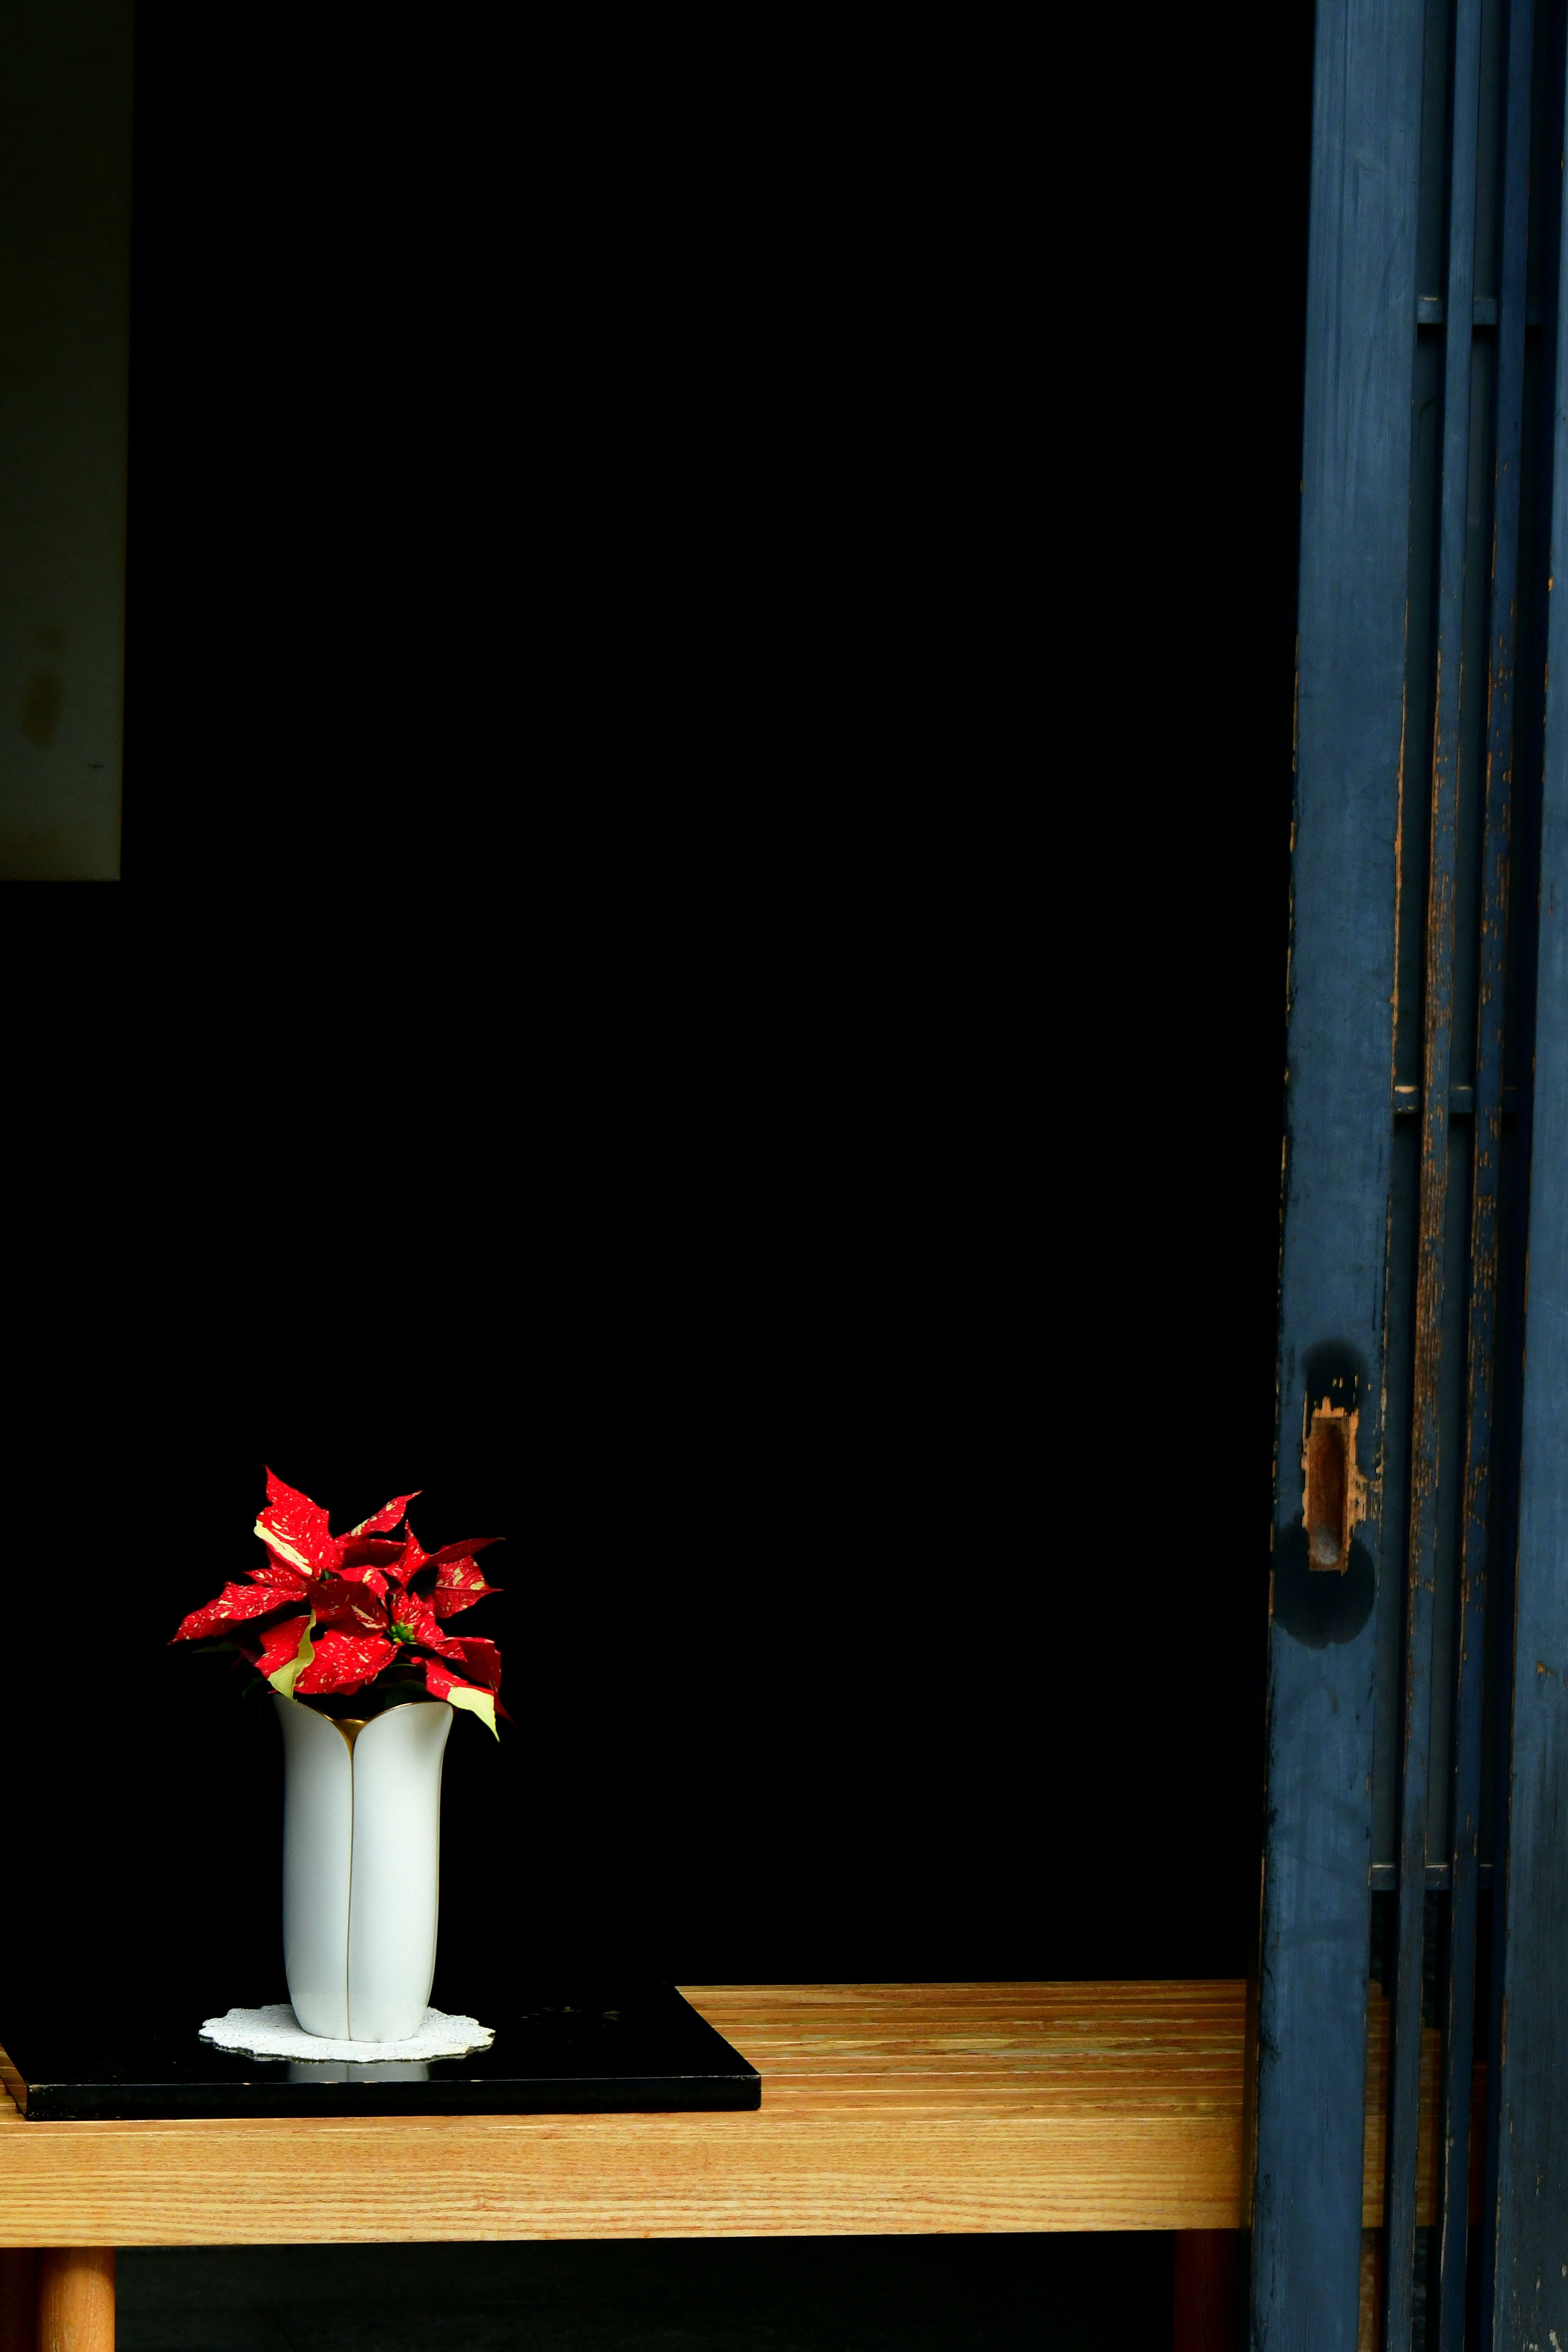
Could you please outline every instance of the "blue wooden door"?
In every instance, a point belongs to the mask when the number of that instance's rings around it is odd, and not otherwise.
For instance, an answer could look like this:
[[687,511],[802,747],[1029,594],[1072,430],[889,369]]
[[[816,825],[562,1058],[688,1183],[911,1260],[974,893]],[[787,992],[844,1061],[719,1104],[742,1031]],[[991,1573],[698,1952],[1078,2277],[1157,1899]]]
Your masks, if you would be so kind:
[[[1266,1817],[1249,2147],[1251,2341],[1274,2352],[1568,2346],[1568,961],[1554,893],[1568,885],[1568,719],[1548,692],[1548,640],[1568,642],[1554,572],[1568,557],[1568,479],[1560,343],[1564,47],[1561,0],[1320,0],[1316,32],[1276,1486],[1268,1637]],[[1371,2231],[1364,2175],[1369,2007],[1389,2053],[1381,2222]],[[1478,2059],[1486,2065],[1485,2147],[1476,2136]],[[1423,2050],[1438,2063],[1436,2107],[1423,2097]]]

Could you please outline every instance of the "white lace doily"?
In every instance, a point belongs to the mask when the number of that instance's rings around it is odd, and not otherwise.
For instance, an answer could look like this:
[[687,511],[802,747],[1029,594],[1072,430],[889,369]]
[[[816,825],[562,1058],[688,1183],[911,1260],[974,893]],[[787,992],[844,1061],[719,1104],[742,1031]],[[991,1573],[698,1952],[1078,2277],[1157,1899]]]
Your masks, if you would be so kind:
[[416,2061],[458,2057],[491,2046],[494,2032],[469,2016],[450,2016],[428,2008],[415,2036],[395,2042],[331,2040],[308,2033],[300,2026],[290,2005],[284,2003],[256,2009],[231,2009],[223,2017],[205,2020],[200,2030],[201,2037],[220,2049],[251,2055],[300,2061]]

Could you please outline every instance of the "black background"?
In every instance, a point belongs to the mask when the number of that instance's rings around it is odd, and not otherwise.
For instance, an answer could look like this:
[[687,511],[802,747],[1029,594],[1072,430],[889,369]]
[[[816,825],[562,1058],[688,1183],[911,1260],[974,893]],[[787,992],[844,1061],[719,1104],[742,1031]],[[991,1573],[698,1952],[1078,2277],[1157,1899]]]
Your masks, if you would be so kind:
[[150,4],[139,19],[125,886],[108,913],[69,909],[17,977],[11,1457],[8,1969],[88,1990],[143,1968],[191,2008],[279,1995],[278,1737],[215,1664],[164,1646],[178,1619],[248,1564],[265,1462],[350,1521],[411,1485],[422,1541],[499,1531],[498,1598],[468,1622],[502,1643],[510,1729],[456,1724],[447,1768],[439,2002],[470,2008],[502,1974],[584,1964],[696,1980],[1244,1973],[1253,1936],[1260,1626],[1268,1528],[1310,16],[1087,35],[1045,58],[981,32],[831,25],[520,35],[475,16],[400,34],[322,15],[237,25]]

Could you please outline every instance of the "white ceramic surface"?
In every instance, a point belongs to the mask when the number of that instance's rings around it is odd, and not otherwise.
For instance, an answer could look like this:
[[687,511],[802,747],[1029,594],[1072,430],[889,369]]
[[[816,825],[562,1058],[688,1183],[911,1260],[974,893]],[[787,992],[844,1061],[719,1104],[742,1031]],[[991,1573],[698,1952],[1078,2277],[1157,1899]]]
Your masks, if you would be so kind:
[[399,2042],[414,2034],[426,2012],[434,1973],[438,1909],[440,1780],[453,1710],[447,1702],[421,1702],[395,1707],[365,1723],[352,1748],[328,1717],[276,1696],[285,1742],[284,1946],[289,1994],[299,2022],[309,2033],[330,2040]]
[[305,1706],[274,1694],[284,1740],[283,1937],[287,1980],[295,2014],[307,2032],[330,2038],[349,2039],[347,1958],[353,1840],[353,1776],[349,1745],[333,1723]]
[[413,2035],[426,2012],[434,1976],[438,1914],[439,1810],[442,1762],[454,1712],[447,1702],[422,1702],[396,1706],[366,1724],[353,1748],[353,1843],[348,1931],[348,2007],[352,2039],[395,2042]]

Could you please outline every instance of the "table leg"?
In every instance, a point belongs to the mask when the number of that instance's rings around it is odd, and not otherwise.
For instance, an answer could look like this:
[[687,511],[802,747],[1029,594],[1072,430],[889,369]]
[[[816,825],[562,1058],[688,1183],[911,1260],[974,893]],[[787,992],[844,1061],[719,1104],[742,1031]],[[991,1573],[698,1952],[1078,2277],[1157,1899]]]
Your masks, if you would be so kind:
[[1237,2337],[1237,2294],[1239,2270],[1239,2232],[1235,2231],[1179,2231],[1175,2236],[1174,2273],[1173,2352],[1235,2352]]
[[36,2352],[36,2257],[31,2249],[0,2249],[0,2352]]
[[37,2352],[114,2352],[115,2332],[114,2249],[67,2248],[41,2250],[37,2265]]

